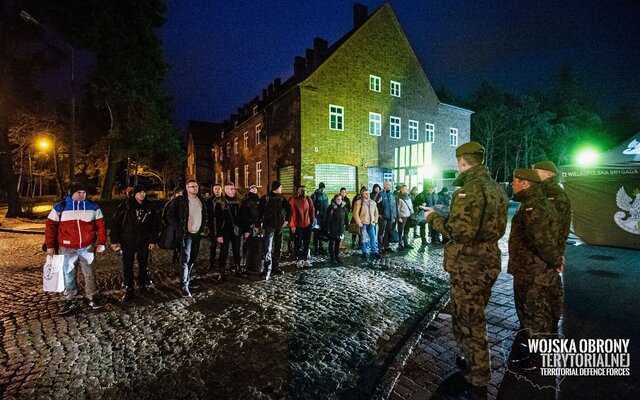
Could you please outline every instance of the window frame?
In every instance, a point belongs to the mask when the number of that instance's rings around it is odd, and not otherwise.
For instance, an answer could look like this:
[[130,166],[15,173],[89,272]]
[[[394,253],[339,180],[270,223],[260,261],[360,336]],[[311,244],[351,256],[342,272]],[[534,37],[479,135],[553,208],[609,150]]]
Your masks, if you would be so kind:
[[[370,74],[369,77],[369,90],[373,92],[377,92],[380,93],[382,88],[381,77]],[[377,91],[376,88],[376,82],[377,84]]]
[[[401,82],[390,80],[390,95],[394,97],[401,97],[401,90],[402,92],[401,86]],[[397,94],[395,93],[394,88],[398,89],[397,90]]]
[[244,180],[245,184],[244,187],[247,188],[249,187],[249,166],[250,165],[246,164],[244,166]]
[[450,127],[450,146],[458,146],[459,138],[459,133],[458,128],[456,128]]
[[425,123],[425,143],[434,143],[435,141],[435,125],[431,123]]
[[[419,140],[419,121],[409,119],[408,122],[408,140],[418,142]],[[415,138],[411,138],[413,137],[412,132],[412,128],[414,128],[415,132]],[[412,123],[414,124],[412,127]]]
[[[344,107],[332,104],[329,104],[329,129],[336,131],[344,131]],[[332,127],[332,116],[336,116],[335,123],[335,127]],[[335,112],[333,109],[331,108],[335,108]],[[339,109],[340,113],[337,112]]]
[[244,149],[247,150],[248,148],[248,131],[245,131],[243,134],[244,145]]
[[[402,117],[390,116],[390,127],[389,125],[390,138],[399,139],[401,139],[401,129]],[[397,132],[398,136],[397,137],[393,135],[394,133],[394,127],[396,127],[397,125]],[[397,119],[397,123],[393,121],[395,120],[393,119]]]
[[239,148],[238,143],[239,145],[238,138],[239,137],[235,137],[234,140],[234,154],[238,154],[239,152]]
[[[369,112],[369,133],[371,136],[375,136],[380,137],[382,134],[382,115],[381,113]],[[372,123],[375,125],[377,124],[377,134],[376,131],[376,125],[375,127],[374,125],[374,130],[372,133]],[[377,121],[371,118],[374,117],[377,116]]]
[[261,136],[262,128],[262,124],[257,124],[255,127],[255,133],[256,145],[258,145],[262,143]]
[[262,175],[262,163],[263,162],[259,161],[257,162],[256,163],[256,186],[258,187],[262,187],[261,179]]

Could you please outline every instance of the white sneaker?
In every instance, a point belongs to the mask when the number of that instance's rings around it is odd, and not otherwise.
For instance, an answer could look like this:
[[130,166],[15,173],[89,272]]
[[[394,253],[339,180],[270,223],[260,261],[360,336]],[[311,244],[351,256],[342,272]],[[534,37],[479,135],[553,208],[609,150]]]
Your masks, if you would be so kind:
[[298,269],[302,269],[304,266],[304,262],[303,260],[299,260],[298,262],[297,260],[297,267]]

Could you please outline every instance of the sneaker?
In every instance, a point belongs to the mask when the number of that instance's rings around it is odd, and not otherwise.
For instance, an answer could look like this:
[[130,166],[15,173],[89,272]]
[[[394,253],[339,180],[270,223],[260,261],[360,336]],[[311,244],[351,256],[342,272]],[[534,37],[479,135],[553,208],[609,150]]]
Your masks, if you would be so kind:
[[77,302],[75,301],[65,301],[65,302],[62,308],[58,313],[58,315],[65,315],[75,310],[79,307]]
[[190,289],[198,289],[200,288],[200,284],[198,283],[196,283],[192,281],[190,281],[189,286]]
[[181,290],[181,293],[183,297],[187,298],[191,298],[192,296],[190,291],[188,287],[184,286],[183,286]]
[[217,282],[220,283],[224,283],[226,280],[226,275],[219,275],[217,279]]
[[303,260],[299,260],[298,262],[297,260],[297,267],[298,269],[302,269],[304,266],[304,262]]
[[457,355],[455,359],[455,363],[456,367],[463,371],[468,371],[469,369],[469,367],[467,361],[463,356],[459,355]]
[[150,289],[155,287],[155,285],[153,281],[149,279],[141,285],[139,286],[146,289]]
[[95,296],[93,297],[88,299],[88,306],[95,310],[103,308],[104,306],[100,300]]
[[271,273],[273,275],[283,275],[284,273],[285,272],[281,269],[276,267],[273,267]]
[[308,268],[312,266],[312,263],[308,262],[310,261],[305,260],[304,263],[304,267],[307,267]]

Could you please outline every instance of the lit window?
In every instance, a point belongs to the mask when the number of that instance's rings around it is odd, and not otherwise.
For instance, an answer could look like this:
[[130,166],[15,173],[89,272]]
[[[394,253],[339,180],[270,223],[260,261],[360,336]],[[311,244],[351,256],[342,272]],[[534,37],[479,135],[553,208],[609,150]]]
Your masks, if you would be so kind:
[[343,121],[344,117],[344,111],[343,107],[334,105],[329,105],[330,123],[330,130],[336,130],[343,131],[344,129]]
[[244,183],[245,183],[244,187],[247,188],[248,188],[249,184],[249,165],[244,165]]
[[381,136],[381,114],[377,113],[370,112],[369,115],[369,134],[372,135],[377,136]]
[[434,133],[435,131],[434,124],[429,123],[425,123],[425,142],[428,142],[433,143],[434,141]]
[[419,130],[418,125],[419,127],[419,122],[414,120],[409,120],[409,133],[408,137],[410,141],[418,141],[419,135]]
[[219,154],[220,156],[220,161],[223,161],[224,159],[224,150],[221,146]]
[[254,105],[253,108],[253,115],[256,115],[258,112],[258,105]]
[[227,177],[226,182],[231,182],[231,173],[229,168],[227,171]]
[[401,83],[399,82],[394,81],[390,81],[390,92],[391,96],[400,97],[401,97]]
[[261,161],[257,162],[256,163],[256,184],[258,187],[262,187],[261,181],[262,169],[261,165]]
[[450,128],[450,146],[458,146],[458,129],[456,128]]
[[238,154],[238,138],[236,138],[238,137],[234,138],[234,154]]
[[227,157],[230,157],[230,143],[229,141],[226,145],[226,153]]
[[370,76],[370,91],[381,92],[381,78],[377,76],[371,75]]
[[234,183],[236,187],[239,187],[239,169],[237,166],[234,171],[235,179]]
[[390,137],[393,138],[400,139],[401,137],[401,118],[392,116],[390,118]]
[[243,136],[244,142],[244,148],[245,150],[248,149],[248,131],[245,131],[244,134],[244,138]]
[[256,144],[260,144],[261,142],[261,136],[262,126],[263,125],[260,124],[256,125],[255,132],[256,140]]

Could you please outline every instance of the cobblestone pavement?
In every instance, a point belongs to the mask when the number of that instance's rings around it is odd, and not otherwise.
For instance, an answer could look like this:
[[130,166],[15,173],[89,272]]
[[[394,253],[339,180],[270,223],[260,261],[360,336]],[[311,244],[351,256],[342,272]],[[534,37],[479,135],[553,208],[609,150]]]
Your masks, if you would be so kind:
[[63,317],[57,315],[62,303],[58,294],[43,293],[41,273],[44,256],[39,250],[43,236],[0,232],[0,395],[4,398],[128,398],[297,399],[370,398],[391,361],[429,309],[435,306],[448,289],[448,278],[442,269],[442,250],[440,246],[417,248],[409,252],[384,256],[382,260],[364,263],[353,250],[346,250],[345,265],[340,267],[319,260],[312,268],[297,271],[290,261],[282,266],[286,273],[267,282],[249,278],[231,278],[224,284],[215,283],[216,274],[206,272],[208,248],[205,240],[194,281],[201,284],[191,300],[180,297],[178,271],[171,264],[169,251],[153,251],[150,270],[157,287],[125,305],[120,303],[122,276],[117,255],[111,252],[96,257],[96,273],[107,307],[95,312],[82,303],[80,312]]

